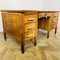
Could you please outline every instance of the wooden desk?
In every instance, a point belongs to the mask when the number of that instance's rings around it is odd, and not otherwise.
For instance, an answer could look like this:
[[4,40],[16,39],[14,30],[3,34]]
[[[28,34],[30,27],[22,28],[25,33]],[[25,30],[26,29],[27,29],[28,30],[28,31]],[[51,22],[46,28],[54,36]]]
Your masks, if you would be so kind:
[[[37,34],[37,30],[40,29],[38,28],[43,29],[48,31],[48,35],[47,35],[49,38],[49,33],[51,29],[55,28],[55,32],[56,34],[57,27],[58,15],[58,11],[42,11],[28,10],[1,10],[2,15],[3,27],[4,32],[3,30],[4,33],[4,37],[6,41],[6,33],[12,36],[18,40],[20,43],[21,41],[21,50],[23,54],[24,52],[24,48],[25,44],[24,46],[26,40],[31,40],[32,39],[34,43],[35,47],[36,46]],[[45,19],[42,20],[39,18],[43,17],[41,18],[46,17],[47,19],[47,16],[50,16],[50,19],[48,20],[43,20]]]

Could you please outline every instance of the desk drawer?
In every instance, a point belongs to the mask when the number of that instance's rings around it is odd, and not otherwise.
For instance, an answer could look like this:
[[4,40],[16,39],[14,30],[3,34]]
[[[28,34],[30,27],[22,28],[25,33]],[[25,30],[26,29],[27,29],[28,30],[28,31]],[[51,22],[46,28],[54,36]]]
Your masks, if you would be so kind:
[[25,27],[25,32],[28,32],[29,30],[36,29],[37,25],[36,23],[29,23],[31,24],[26,24]]
[[24,23],[32,23],[37,21],[37,15],[28,15],[24,16]]
[[56,27],[57,23],[55,22],[54,21],[51,25],[51,27],[52,29]]
[[54,17],[58,17],[58,13],[56,12],[54,13],[52,13],[53,18]]
[[30,31],[25,33],[25,40],[34,38],[36,35],[36,30],[30,30]]
[[53,18],[55,19],[52,19],[51,24],[52,29],[56,27],[57,25],[57,21],[58,23],[57,19]]
[[39,13],[39,18],[43,17],[50,16],[53,14],[51,13]]
[[39,18],[44,17],[45,17],[46,14],[44,13],[39,13]]
[[45,15],[47,16],[51,16],[53,14],[51,13],[46,13]]

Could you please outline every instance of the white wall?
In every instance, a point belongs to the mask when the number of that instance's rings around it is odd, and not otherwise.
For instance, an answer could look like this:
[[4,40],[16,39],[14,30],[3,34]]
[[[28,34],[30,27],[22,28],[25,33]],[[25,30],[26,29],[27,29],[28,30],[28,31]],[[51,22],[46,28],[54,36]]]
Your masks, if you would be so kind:
[[3,31],[2,23],[1,12],[0,13],[0,32]]
[[[28,10],[26,9],[31,10],[57,10],[58,11],[59,10],[60,12],[60,6],[59,8],[60,4],[60,0],[0,0],[0,10],[3,9],[1,10],[5,9],[9,10],[7,9],[12,10],[10,9],[15,10]],[[2,31],[2,24],[1,13],[0,16],[0,31]],[[60,26],[60,16],[59,19],[58,26]]]

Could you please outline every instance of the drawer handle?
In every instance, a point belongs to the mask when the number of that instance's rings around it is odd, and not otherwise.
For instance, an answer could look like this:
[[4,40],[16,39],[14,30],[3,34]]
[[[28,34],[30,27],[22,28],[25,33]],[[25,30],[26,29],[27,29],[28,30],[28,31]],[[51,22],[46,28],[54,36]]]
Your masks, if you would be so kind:
[[34,28],[31,28],[27,30],[32,30]]
[[53,16],[56,17],[58,16]]
[[32,20],[27,20],[30,21],[34,21]]
[[45,15],[47,15],[46,13]]

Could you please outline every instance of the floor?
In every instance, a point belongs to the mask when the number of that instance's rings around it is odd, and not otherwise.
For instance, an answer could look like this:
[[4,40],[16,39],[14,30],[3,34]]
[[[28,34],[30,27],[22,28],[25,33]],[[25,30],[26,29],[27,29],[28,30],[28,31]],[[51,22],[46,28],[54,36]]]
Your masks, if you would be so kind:
[[17,40],[7,35],[7,41],[5,41],[3,37],[4,37],[2,32],[1,34],[0,32],[0,60],[60,60],[60,29],[58,26],[58,30],[56,35],[55,36],[54,31],[53,29],[50,33],[50,37],[48,40],[46,37],[46,32],[44,31],[43,33],[40,29],[39,32],[37,42],[37,46],[34,46],[32,41],[26,41],[25,44],[26,42],[25,48],[25,52],[23,55],[21,52],[21,47],[19,42],[17,42]]

